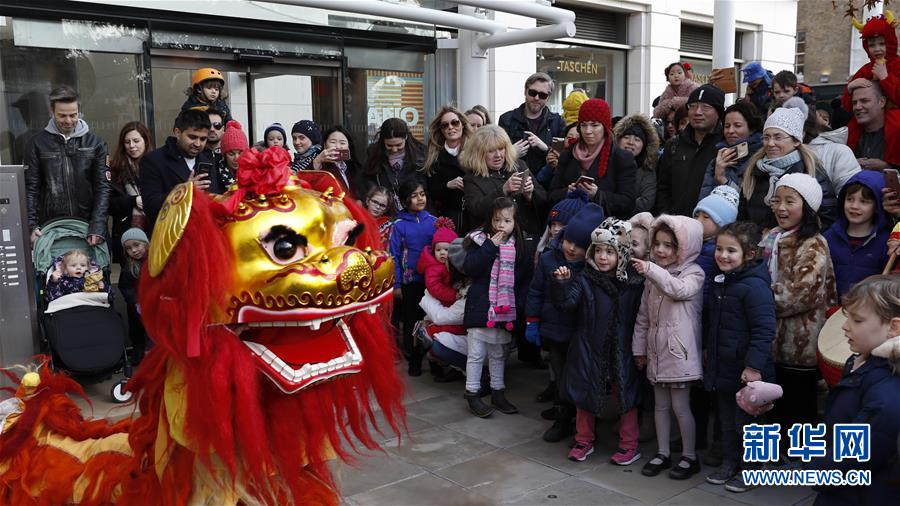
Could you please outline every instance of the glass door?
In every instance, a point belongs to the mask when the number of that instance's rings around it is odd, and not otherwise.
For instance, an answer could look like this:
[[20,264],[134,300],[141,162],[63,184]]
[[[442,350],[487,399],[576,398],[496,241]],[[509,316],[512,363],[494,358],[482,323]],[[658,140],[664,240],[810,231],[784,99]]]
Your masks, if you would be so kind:
[[158,145],[171,133],[174,121],[189,93],[191,73],[198,68],[213,67],[223,72],[226,82],[223,95],[234,119],[240,122],[248,134],[251,145],[261,140],[266,127],[276,122],[281,123],[288,134],[294,122],[309,118],[324,128],[339,123],[342,98],[339,83],[339,67],[306,65],[281,58],[278,62],[245,62],[212,58],[209,54],[165,51],[165,55],[153,55],[151,63],[154,129]]

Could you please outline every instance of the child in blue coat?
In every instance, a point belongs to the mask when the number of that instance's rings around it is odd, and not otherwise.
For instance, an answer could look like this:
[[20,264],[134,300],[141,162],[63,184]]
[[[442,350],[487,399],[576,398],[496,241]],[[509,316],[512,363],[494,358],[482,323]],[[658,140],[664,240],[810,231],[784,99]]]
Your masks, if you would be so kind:
[[707,389],[714,392],[722,431],[723,462],[722,467],[705,478],[710,484],[725,485],[727,491],[740,492],[750,490],[739,475],[741,464],[741,438],[744,424],[752,423],[750,415],[737,408],[735,394],[747,383],[758,380],[773,382],[775,377],[772,347],[775,334],[775,305],[770,276],[766,264],[757,256],[761,236],[756,225],[750,222],[737,222],[725,226],[717,235],[715,250],[716,267],[705,306],[706,322],[704,345],[704,383]]
[[882,189],[884,185],[884,179],[880,171],[863,170],[851,177],[839,193],[839,200],[842,211],[837,220],[823,234],[828,244],[834,268],[838,296],[843,297],[853,285],[869,276],[881,273],[888,259],[887,243],[890,232],[891,222],[882,205]]
[[[554,248],[543,253],[540,257],[536,274],[532,279],[528,293],[526,308],[526,317],[527,321],[526,336],[533,344],[541,345],[549,351],[551,369],[555,378],[559,378],[562,373],[568,352],[569,342],[576,328],[575,312],[560,311],[555,307],[550,292],[550,284],[554,271],[561,266],[565,266],[577,274],[584,266],[585,251],[590,245],[591,232],[605,219],[602,207],[592,203],[583,207],[569,222],[562,234],[561,241],[555,243]],[[544,441],[555,442],[569,436],[574,431],[575,408],[569,402],[561,402],[557,399],[554,424],[543,434]]]
[[434,232],[435,218],[425,210],[427,198],[423,183],[413,177],[402,182],[399,191],[399,197],[405,208],[399,213],[392,230],[389,245],[390,252],[394,259],[395,273],[394,296],[400,304],[403,329],[403,347],[409,363],[407,372],[411,376],[419,376],[421,372],[421,364],[424,352],[415,345],[413,329],[417,321],[422,319],[424,313],[419,304],[425,292],[424,278],[417,270],[418,260],[424,248],[431,243]]
[[721,185],[714,188],[708,196],[699,201],[693,212],[693,217],[703,224],[703,243],[700,254],[695,262],[702,267],[706,276],[704,286],[704,301],[706,300],[712,276],[716,266],[715,254],[717,234],[722,228],[736,220],[740,198],[738,191],[727,185]]
[[[856,504],[863,505],[878,505],[897,504],[900,497],[900,459],[898,455],[898,437],[900,433],[900,336],[900,283],[897,276],[878,275],[866,279],[857,284],[844,296],[843,305],[848,320],[842,327],[854,355],[847,360],[841,380],[829,393],[825,414],[825,422],[828,428],[826,449],[828,453],[825,457],[814,459],[808,466],[814,469],[828,469],[845,471],[852,469],[871,471],[872,482],[869,486],[820,487],[815,506]],[[835,446],[832,442],[836,423],[868,424],[870,428],[869,459],[863,462],[853,459],[835,460]]]

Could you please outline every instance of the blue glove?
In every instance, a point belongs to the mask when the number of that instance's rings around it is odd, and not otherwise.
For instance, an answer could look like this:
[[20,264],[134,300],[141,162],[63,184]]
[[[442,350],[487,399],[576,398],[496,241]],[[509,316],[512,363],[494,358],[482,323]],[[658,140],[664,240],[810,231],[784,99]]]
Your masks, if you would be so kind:
[[539,329],[539,323],[535,322],[531,322],[526,325],[525,336],[527,341],[539,347],[541,346],[541,339]]

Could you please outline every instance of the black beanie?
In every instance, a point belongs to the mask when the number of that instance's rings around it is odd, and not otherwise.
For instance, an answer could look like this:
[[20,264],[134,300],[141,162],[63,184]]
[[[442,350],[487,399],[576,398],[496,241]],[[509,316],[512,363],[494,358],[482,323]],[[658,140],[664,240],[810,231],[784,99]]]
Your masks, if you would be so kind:
[[307,120],[301,120],[294,124],[291,131],[292,134],[297,133],[301,133],[311,140],[312,144],[322,144],[322,139],[321,132],[318,126],[313,121]]

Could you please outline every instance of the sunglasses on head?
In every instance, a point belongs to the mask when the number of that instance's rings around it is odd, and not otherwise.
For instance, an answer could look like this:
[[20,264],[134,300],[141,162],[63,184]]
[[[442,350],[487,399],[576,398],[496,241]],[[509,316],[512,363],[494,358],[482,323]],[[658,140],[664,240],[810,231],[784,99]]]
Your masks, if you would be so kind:
[[440,126],[442,130],[446,130],[448,128],[452,126],[452,127],[456,128],[460,127],[461,123],[462,122],[458,119],[454,119],[449,122],[441,122]]
[[537,97],[542,100],[546,100],[549,96],[549,94],[533,89],[529,89],[528,88],[527,93],[531,98]]
[[213,129],[220,130],[224,127],[224,124],[221,122],[214,122],[210,124]]

